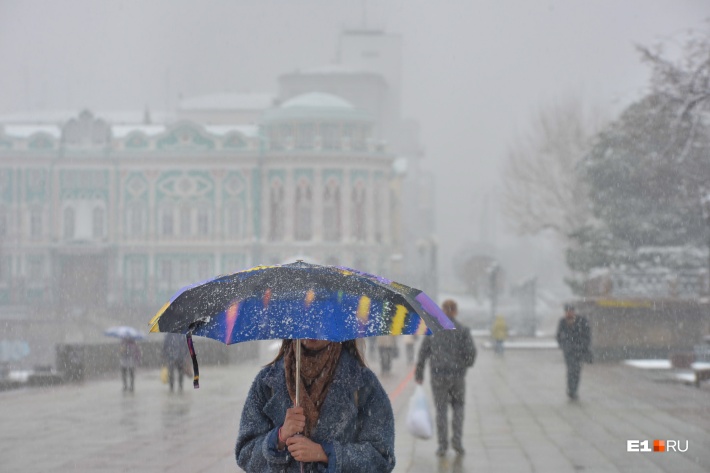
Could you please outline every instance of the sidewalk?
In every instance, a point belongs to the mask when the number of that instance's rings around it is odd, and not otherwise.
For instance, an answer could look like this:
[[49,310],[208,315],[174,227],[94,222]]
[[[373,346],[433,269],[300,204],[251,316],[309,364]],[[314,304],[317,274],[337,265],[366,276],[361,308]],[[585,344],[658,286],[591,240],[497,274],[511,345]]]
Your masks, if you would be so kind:
[[[435,457],[436,440],[418,441],[408,434],[405,427],[406,406],[414,385],[402,356],[395,362],[395,374],[381,380],[391,397],[396,418],[396,472],[488,472],[493,473],[554,472],[710,472],[710,388],[706,382],[700,389],[680,384],[654,381],[646,372],[619,364],[599,364],[584,367],[579,402],[569,403],[564,393],[564,365],[558,350],[509,350],[499,359],[478,341],[479,359],[467,379],[467,406],[463,440],[468,454],[457,460],[451,452],[441,464]],[[201,389],[193,390],[187,378],[183,394],[170,394],[155,370],[138,372],[135,394],[123,394],[118,372],[115,379],[41,389],[27,389],[0,393],[0,463],[3,471],[41,472],[54,471],[101,472],[139,471],[144,472],[237,472],[233,452],[243,401],[260,363],[201,368]],[[627,453],[627,440],[671,439],[690,442],[687,453]],[[369,366],[379,375],[379,365],[372,359]],[[261,364],[273,354],[265,352]]]

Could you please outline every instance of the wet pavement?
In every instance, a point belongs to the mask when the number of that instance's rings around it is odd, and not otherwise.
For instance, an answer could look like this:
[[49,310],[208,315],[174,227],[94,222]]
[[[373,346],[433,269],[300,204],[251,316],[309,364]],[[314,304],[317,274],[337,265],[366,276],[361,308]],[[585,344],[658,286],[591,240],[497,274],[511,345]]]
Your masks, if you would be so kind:
[[[464,432],[465,457],[456,457],[452,451],[442,460],[435,458],[436,440],[416,440],[405,431],[406,404],[414,387],[410,368],[401,356],[395,363],[395,374],[380,378],[392,399],[396,420],[396,472],[471,472],[508,473],[541,472],[710,472],[710,381],[699,388],[668,381],[664,376],[618,364],[597,364],[584,367],[579,402],[569,402],[564,393],[564,366],[558,349],[509,349],[502,358],[483,348],[479,340],[479,359],[467,378],[467,405]],[[240,365],[201,367],[201,388],[194,391],[186,378],[185,392],[170,394],[166,385],[160,383],[158,370],[138,370],[135,393],[123,393],[119,374],[110,379],[90,381],[81,384],[0,392],[0,470],[11,472],[113,472],[136,471],[237,472],[233,451],[243,401],[260,363],[246,363]],[[688,452],[627,452],[627,440],[678,440],[683,448],[688,441]],[[266,362],[270,354],[262,343],[260,364]],[[379,374],[378,362],[372,358],[369,365]]]

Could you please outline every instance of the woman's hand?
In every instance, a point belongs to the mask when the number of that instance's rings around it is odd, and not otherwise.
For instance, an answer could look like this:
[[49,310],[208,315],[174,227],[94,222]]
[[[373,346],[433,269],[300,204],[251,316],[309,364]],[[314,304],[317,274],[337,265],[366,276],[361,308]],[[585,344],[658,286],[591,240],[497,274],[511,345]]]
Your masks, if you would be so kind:
[[328,462],[328,458],[322,446],[303,436],[298,435],[288,438],[286,442],[289,452],[294,459],[300,462],[321,462],[326,463]]
[[287,409],[283,426],[281,428],[281,438],[285,440],[303,431],[305,427],[306,419],[303,411],[303,407],[295,407]]

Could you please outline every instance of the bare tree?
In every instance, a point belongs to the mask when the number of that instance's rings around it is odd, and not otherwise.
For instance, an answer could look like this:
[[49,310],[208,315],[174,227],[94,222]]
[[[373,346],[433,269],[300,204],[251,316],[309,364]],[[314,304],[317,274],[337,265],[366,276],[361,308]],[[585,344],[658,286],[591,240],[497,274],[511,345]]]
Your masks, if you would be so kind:
[[566,239],[569,233],[585,224],[590,218],[590,210],[585,190],[576,169],[590,146],[591,138],[600,131],[602,122],[598,113],[585,113],[579,100],[570,100],[538,111],[533,120],[531,131],[527,134],[519,137],[509,148],[505,170],[504,211],[510,222],[519,234],[535,235],[545,230],[551,230]]

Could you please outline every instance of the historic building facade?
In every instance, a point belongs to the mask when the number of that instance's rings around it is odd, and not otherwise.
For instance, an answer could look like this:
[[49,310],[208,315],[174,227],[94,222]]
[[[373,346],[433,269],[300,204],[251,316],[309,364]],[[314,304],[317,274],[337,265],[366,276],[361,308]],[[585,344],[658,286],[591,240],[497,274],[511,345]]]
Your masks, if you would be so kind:
[[400,246],[398,175],[393,169],[393,158],[372,136],[373,118],[340,97],[319,93],[299,95],[266,112],[259,126],[204,125],[184,120],[168,124],[117,124],[86,111],[58,125],[6,124],[0,128],[0,312],[5,320],[29,321],[38,319],[143,322],[178,289],[187,284],[261,263],[281,263],[300,256],[318,263],[345,265],[395,276]]

